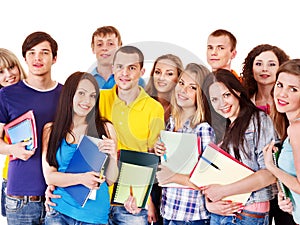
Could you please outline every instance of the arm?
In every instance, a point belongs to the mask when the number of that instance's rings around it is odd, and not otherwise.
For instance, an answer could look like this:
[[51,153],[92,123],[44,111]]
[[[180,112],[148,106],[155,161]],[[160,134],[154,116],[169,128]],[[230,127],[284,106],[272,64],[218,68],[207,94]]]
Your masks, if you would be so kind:
[[222,199],[225,197],[233,195],[239,194],[256,191],[269,185],[275,182],[275,178],[274,177],[268,170],[264,169],[260,169],[251,175],[243,179],[233,183],[225,185],[213,184],[207,186],[203,188],[204,193],[209,199],[213,201],[217,201]]
[[103,182],[105,180],[98,178],[99,174],[95,172],[79,173],[78,174],[66,173],[58,172],[56,168],[48,164],[46,157],[48,149],[48,145],[49,139],[51,132],[51,123],[49,123],[44,126],[43,132],[42,155],[42,164],[44,176],[47,184],[49,185],[53,185],[57,186],[64,187],[80,184],[84,185],[89,188],[92,189],[99,189],[98,184]]
[[[230,184],[224,185],[219,185],[215,184],[207,186],[204,192],[207,196],[207,197],[213,201],[217,201],[222,199],[225,197],[237,194],[241,194],[249,192],[253,192],[268,186],[276,181],[275,177],[267,170],[264,162],[263,153],[263,148],[270,138],[274,138],[275,132],[273,128],[273,124],[270,118],[262,114],[261,117],[261,123],[260,136],[255,137],[253,132],[248,132],[245,137],[252,141],[253,141],[253,146],[258,146],[254,153],[254,149],[249,149],[248,145],[244,145],[246,151],[255,154],[251,154],[251,159],[255,164],[253,165],[256,171],[252,174],[242,179]],[[254,130],[253,123],[250,123],[248,129],[249,130]],[[257,142],[252,140],[256,139]]]
[[300,164],[299,166],[300,160],[300,141],[298,136],[297,129],[300,129],[300,122],[293,122],[288,129],[288,135],[290,139],[290,143],[292,147],[293,151],[295,170],[296,168],[296,177],[289,174],[282,170],[276,166],[274,164],[272,160],[272,152],[274,143],[273,142],[268,145],[264,148],[264,157],[267,169],[286,185],[290,190],[292,190],[297,193],[300,193]]
[[100,151],[104,152],[104,153],[108,154],[109,158],[108,159],[109,161],[106,170],[105,174],[108,185],[112,185],[117,179],[118,178],[118,174],[117,157],[117,136],[114,128],[112,124],[110,123],[106,123],[111,139],[108,138],[103,136],[103,141],[101,141],[98,147],[99,147]]
[[219,215],[228,216],[233,216],[236,214],[234,213],[240,212],[243,208],[242,204],[240,203],[233,202],[229,201],[224,201],[222,200],[214,202],[210,201],[206,196],[206,207],[209,212],[214,213]]
[[29,151],[25,149],[25,146],[29,144],[28,142],[22,142],[14,144],[7,144],[4,140],[4,125],[6,124],[0,123],[0,154],[7,155],[13,155],[13,156],[23,160],[25,161],[29,159],[35,152],[36,151]]

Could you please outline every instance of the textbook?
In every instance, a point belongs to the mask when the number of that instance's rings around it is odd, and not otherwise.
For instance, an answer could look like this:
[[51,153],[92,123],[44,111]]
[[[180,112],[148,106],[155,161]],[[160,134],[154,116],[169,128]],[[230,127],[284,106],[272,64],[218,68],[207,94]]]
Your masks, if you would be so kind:
[[[199,187],[211,184],[219,184],[224,185],[228,184],[233,183],[246,177],[254,173],[254,171],[244,164],[236,159],[228,153],[211,142],[205,149],[200,158],[197,164],[190,177],[190,181]],[[222,200],[229,200],[245,204],[252,193],[250,192],[226,197]]]
[[[285,200],[288,196],[289,198],[289,189],[283,184],[281,180],[277,179],[277,186],[279,191],[283,192],[284,196],[284,198]],[[281,149],[276,150],[278,151],[272,153],[273,157],[273,159],[274,165],[278,167],[278,158],[280,154]]]
[[133,151],[129,150],[120,150],[119,176],[114,186],[111,201],[112,205],[123,205],[124,203],[130,195],[134,196],[136,198],[137,206],[141,208],[145,208],[149,196],[151,192],[155,177],[159,160],[159,157],[154,154],[150,153]]
[[[174,132],[162,130],[160,133],[161,142],[163,142],[166,148],[166,154],[161,157],[161,164],[167,167],[175,173],[186,174],[190,174],[195,166],[197,164],[200,152],[200,146],[198,146],[198,138],[196,134],[192,133],[186,133]],[[161,186],[166,187],[171,187],[186,188],[190,188],[185,186],[174,183],[169,183]]]
[[37,138],[36,123],[34,115],[33,110],[30,110],[25,113],[10,122],[4,126],[4,131],[7,138],[9,144],[15,144],[21,142],[29,141],[29,144],[24,148],[27,150],[35,150],[37,147]]
[[[99,172],[100,176],[100,172],[104,167],[108,157],[106,154],[100,151],[97,145],[97,141],[101,141],[101,139],[96,138],[84,135],[82,135],[80,140],[78,144],[77,148],[73,155],[65,172],[66,173],[83,173],[92,171]],[[74,198],[75,202],[76,200],[83,208],[89,197],[92,192],[92,190],[81,184],[78,185],[75,185],[63,188]]]

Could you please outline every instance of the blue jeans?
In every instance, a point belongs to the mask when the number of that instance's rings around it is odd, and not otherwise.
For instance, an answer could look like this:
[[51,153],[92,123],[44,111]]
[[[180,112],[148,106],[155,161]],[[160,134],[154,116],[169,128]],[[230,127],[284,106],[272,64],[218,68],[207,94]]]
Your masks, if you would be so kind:
[[7,180],[5,179],[2,180],[1,195],[1,214],[4,218],[6,216],[6,212],[5,205],[6,194]]
[[140,213],[136,214],[132,214],[128,212],[127,211],[123,206],[111,206],[110,210],[109,221],[109,225],[148,225],[148,212],[146,209],[142,209]]
[[74,219],[66,215],[62,214],[54,209],[52,207],[49,213],[48,211],[45,218],[45,225],[71,225],[69,224],[76,225],[105,225],[103,224],[94,224],[82,222]]
[[10,225],[29,225],[27,224],[35,225],[39,225],[43,224],[44,220],[45,210],[43,201],[35,202],[31,202],[31,201],[13,198],[6,196],[6,205],[7,224]]
[[205,220],[188,221],[181,221],[171,220],[163,219],[163,224],[166,225],[208,225],[210,224],[209,219]]
[[242,215],[244,214],[239,214],[236,216],[223,216],[215,214],[211,214],[210,224],[213,225],[268,225],[269,223],[269,217],[268,213],[263,213],[253,212],[245,210],[243,210],[243,212],[258,216],[260,216],[263,218],[256,218],[248,216]]

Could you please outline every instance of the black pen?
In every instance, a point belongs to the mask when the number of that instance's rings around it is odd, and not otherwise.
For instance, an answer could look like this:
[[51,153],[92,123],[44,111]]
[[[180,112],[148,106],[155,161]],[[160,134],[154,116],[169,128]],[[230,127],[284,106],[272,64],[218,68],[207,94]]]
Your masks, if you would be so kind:
[[220,168],[212,162],[203,156],[201,156],[202,159],[210,165],[219,170],[220,170]]

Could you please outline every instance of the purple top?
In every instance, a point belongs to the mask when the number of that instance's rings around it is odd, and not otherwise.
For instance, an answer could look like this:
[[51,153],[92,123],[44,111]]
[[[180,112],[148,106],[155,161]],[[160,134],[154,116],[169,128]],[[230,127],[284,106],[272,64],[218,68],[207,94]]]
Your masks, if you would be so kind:
[[8,173],[7,194],[22,196],[26,195],[43,196],[45,192],[46,185],[42,170],[41,152],[42,130],[44,125],[48,122],[53,121],[62,86],[61,83],[52,88],[47,90],[39,90],[32,87],[22,81],[21,81],[16,84],[0,89],[0,122],[5,124],[25,113],[29,110],[33,110],[36,122],[37,132],[38,146],[34,155],[26,161],[18,159],[10,161],[8,169]]

